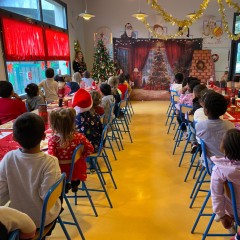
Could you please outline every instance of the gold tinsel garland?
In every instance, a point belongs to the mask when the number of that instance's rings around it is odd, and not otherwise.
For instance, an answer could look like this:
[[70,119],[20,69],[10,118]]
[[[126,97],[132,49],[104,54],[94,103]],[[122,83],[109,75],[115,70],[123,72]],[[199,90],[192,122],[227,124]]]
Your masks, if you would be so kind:
[[[170,35],[166,35],[164,36],[159,34],[155,31],[153,29],[148,22],[144,19],[141,20],[144,24],[147,29],[155,36],[161,39],[165,39],[174,38],[181,36],[192,24],[202,16],[204,12],[207,8],[210,1],[211,0],[205,0],[200,4],[200,8],[191,19],[188,19],[180,20],[174,17],[169,13],[164,10],[158,3],[157,5],[157,0],[147,0],[147,3],[152,5],[150,6],[157,11],[163,18],[165,21],[171,23],[172,25],[176,25],[182,28],[183,29],[179,30],[174,34]],[[240,34],[234,35],[229,29],[228,23],[226,19],[226,16],[224,12],[225,11],[222,0],[218,0],[219,6],[219,13],[220,13],[224,28],[224,30],[232,40],[236,40],[240,39]],[[230,0],[225,0],[228,6],[235,9],[238,12],[240,12],[240,6],[236,3],[235,3]]]
[[[222,0],[218,0],[219,6],[219,10],[218,10],[221,16],[222,22],[224,27],[224,31],[227,33],[229,38],[231,38],[231,39],[236,41],[236,40],[240,39],[240,33],[236,35],[235,35],[230,31],[227,20],[226,21],[226,16],[224,12],[225,11],[224,7],[223,2]],[[227,3],[227,0],[226,1]]]
[[229,7],[233,8],[238,12],[240,12],[240,6],[236,3],[234,3],[230,0],[225,0]]
[[162,16],[165,21],[171,23],[172,25],[176,25],[180,27],[184,27],[185,26],[189,27],[190,26],[197,20],[201,17],[208,6],[210,0],[203,0],[203,1],[200,5],[200,9],[196,12],[194,16],[189,19],[180,20],[174,17],[169,13],[164,10],[157,2],[156,0],[148,0],[148,4],[151,3],[151,7],[157,11]]

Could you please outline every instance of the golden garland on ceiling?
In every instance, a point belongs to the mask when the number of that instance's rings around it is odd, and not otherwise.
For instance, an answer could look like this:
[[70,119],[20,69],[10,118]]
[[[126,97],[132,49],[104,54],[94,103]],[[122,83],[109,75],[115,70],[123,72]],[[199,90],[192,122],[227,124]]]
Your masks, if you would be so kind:
[[[226,17],[225,12],[224,14],[225,10],[224,7],[223,2],[222,0],[218,0],[219,6],[219,12],[221,16],[223,25],[224,26],[224,30],[228,35],[229,39],[230,37],[231,39],[236,41],[236,40],[240,39],[240,33],[236,35],[235,35],[230,31]],[[227,0],[226,1],[227,3]]]
[[238,12],[240,12],[240,7],[237,3],[233,3],[231,0],[226,0],[226,4],[227,3],[229,7],[233,8]]
[[196,12],[194,16],[189,19],[180,20],[176,18],[174,18],[171,14],[167,12],[158,4],[156,0],[148,0],[148,3],[152,2],[151,3],[151,7],[157,11],[162,16],[165,21],[171,23],[172,25],[176,25],[180,27],[184,27],[185,26],[189,27],[190,26],[197,20],[201,17],[208,6],[210,0],[203,0],[203,1],[200,5],[200,7],[198,11]]
[[[146,20],[145,18],[141,20],[145,26],[154,36],[165,40],[171,38],[175,38],[180,36],[197,20],[202,16],[204,12],[207,8],[210,1],[211,0],[203,0],[198,11],[196,12],[194,16],[189,19],[180,20],[174,17],[169,13],[164,10],[158,3],[157,5],[157,0],[147,0],[147,3],[160,14],[166,22],[168,22],[173,25],[177,25],[183,29],[179,30],[174,34],[170,35],[166,35],[164,36],[159,34],[155,31],[153,29],[150,25]],[[226,16],[224,12],[225,11],[222,0],[218,0],[219,6],[219,10],[218,10],[221,16],[224,28],[224,30],[232,40],[236,40],[240,39],[240,34],[236,35],[233,34],[229,29],[228,23],[226,19]],[[225,0],[228,6],[235,9],[238,12],[240,12],[240,6],[236,3],[232,2],[232,0]]]

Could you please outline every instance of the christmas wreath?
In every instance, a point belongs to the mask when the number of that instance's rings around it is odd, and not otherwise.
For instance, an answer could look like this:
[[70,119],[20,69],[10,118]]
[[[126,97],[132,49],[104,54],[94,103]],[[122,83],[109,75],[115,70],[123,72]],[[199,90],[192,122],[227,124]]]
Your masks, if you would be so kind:
[[204,70],[205,67],[205,63],[201,60],[199,60],[196,65],[197,70]]
[[211,56],[213,60],[213,62],[217,62],[219,59],[219,55],[217,54],[212,54]]

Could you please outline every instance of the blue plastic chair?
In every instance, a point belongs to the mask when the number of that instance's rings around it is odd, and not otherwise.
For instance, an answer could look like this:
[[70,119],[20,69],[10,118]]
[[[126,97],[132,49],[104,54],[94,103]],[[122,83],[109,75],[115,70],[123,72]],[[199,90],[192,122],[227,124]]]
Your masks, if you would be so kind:
[[107,136],[107,140],[109,144],[109,146],[105,146],[105,148],[107,148],[111,149],[113,155],[115,160],[117,160],[117,159],[112,143],[114,140],[117,146],[119,151],[121,150],[118,142],[119,140],[121,145],[121,139],[117,137],[116,136],[114,131],[112,131],[112,128],[111,126],[113,119],[111,121],[111,116],[112,116],[114,111],[115,103],[112,103],[110,107],[110,111],[109,112],[107,124],[109,125],[109,128],[111,131],[108,132]]
[[128,133],[131,143],[133,142],[132,139],[129,127],[129,123],[127,114],[127,110],[126,105],[127,107],[127,101],[125,100],[121,100],[118,105],[119,107],[117,116],[120,116],[120,112],[124,114],[123,115],[121,118],[118,118],[118,117],[113,120],[115,120],[114,122],[117,129],[121,132]]
[[176,117],[176,109],[175,104],[177,104],[180,97],[181,96],[177,95],[174,94],[171,96],[172,106],[170,114],[170,121],[169,126],[167,132],[168,135],[170,131],[172,125],[174,125],[174,128],[175,130],[176,122],[174,121]]
[[178,92],[174,90],[170,90],[170,101],[166,114],[167,114],[167,118],[165,123],[165,127],[168,123],[169,119],[171,119],[172,114],[174,110],[174,104],[173,99],[174,101],[173,97],[174,95],[178,95]]
[[19,240],[20,235],[20,231],[18,230],[19,229],[15,230],[11,232],[9,237],[8,240]]
[[[176,133],[174,137],[175,139],[175,143],[173,151],[173,155],[175,154],[176,148],[176,146],[177,148],[182,140],[183,142],[183,135],[184,131],[181,129],[185,126],[187,129],[187,119],[185,119],[185,114],[192,109],[192,106],[188,106],[188,105],[183,104],[181,105],[180,106],[180,115],[179,115],[182,121],[179,125],[177,129]],[[181,163],[182,159],[181,158],[179,165],[180,167]]]
[[[90,155],[90,156],[87,157],[87,161],[89,162],[91,161],[96,172],[98,178],[100,182],[102,189],[92,189],[88,188],[88,191],[102,192],[106,194],[105,195],[111,208],[113,207],[109,196],[107,190],[105,186],[106,182],[104,178],[103,174],[109,174],[115,189],[117,189],[117,186],[113,177],[110,163],[107,156],[106,157],[106,153],[104,150],[105,143],[106,141],[108,125],[106,125],[103,130],[100,144],[98,152]],[[97,159],[102,158],[105,164],[105,166],[107,169],[107,171],[102,171]]]
[[[233,236],[233,234],[221,233],[209,233],[209,231],[216,215],[215,213],[204,213],[205,208],[209,200],[211,195],[211,191],[210,190],[206,191],[205,189],[205,192],[209,192],[208,193],[205,199],[197,217],[192,228],[191,233],[194,233],[195,230],[201,217],[206,216],[211,217],[206,229],[204,233],[203,234],[202,240],[205,240],[206,237],[211,236]],[[204,141],[201,139],[200,139],[203,157],[205,166],[204,169],[205,173],[211,176],[212,169],[213,165],[209,166],[208,158],[207,157],[206,153],[206,149]],[[202,180],[203,183],[204,179],[204,177]],[[200,189],[197,190],[200,191]],[[208,182],[210,182],[209,180]]]
[[[80,181],[80,184],[78,190],[87,192],[86,193],[86,195],[79,195],[77,191],[76,193],[75,191],[74,196],[64,194],[67,199],[70,198],[74,198],[75,205],[79,204],[77,202],[78,197],[79,198],[88,198],[93,210],[96,217],[98,216],[98,214],[95,207],[90,194],[89,192],[86,184],[85,181]],[[74,168],[75,161],[79,159],[81,156],[82,152],[84,148],[85,147],[81,144],[75,148],[75,149],[73,153],[72,158],[71,164],[70,171],[68,178],[66,182],[69,186],[71,183],[71,181]]]
[[192,198],[191,205],[190,203],[190,207],[191,209],[199,192],[204,192],[208,193],[209,191],[210,190],[203,189],[201,188],[203,183],[210,183],[210,180],[205,180],[206,176],[211,176],[211,172],[212,170],[209,165],[208,159],[206,153],[206,147],[204,142],[201,138],[200,141],[202,152],[202,156],[204,161],[204,165],[206,166],[202,166],[201,170],[196,181],[191,194],[190,198]]
[[[46,214],[55,204],[59,199],[64,197],[65,189],[65,181],[66,177],[65,173],[62,173],[61,177],[48,191],[45,196],[43,203],[42,211],[41,220],[39,231],[37,231],[35,237],[32,239],[37,240],[41,240],[47,233],[51,228],[54,225],[52,224],[47,224],[49,225],[45,227],[45,222]],[[60,224],[65,235],[68,240],[70,240],[71,239],[64,225],[64,223],[59,215],[57,218],[57,220]],[[83,233],[82,235],[81,234],[83,240],[84,238]]]

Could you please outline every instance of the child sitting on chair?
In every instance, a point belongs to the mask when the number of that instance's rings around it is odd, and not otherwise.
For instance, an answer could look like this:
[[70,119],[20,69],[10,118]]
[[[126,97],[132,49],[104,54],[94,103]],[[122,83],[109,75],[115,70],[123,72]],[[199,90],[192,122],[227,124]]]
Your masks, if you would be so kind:
[[[61,177],[61,173],[57,157],[46,154],[40,150],[40,143],[45,137],[45,126],[41,117],[33,113],[24,113],[16,119],[13,125],[13,139],[19,143],[21,147],[19,149],[8,152],[0,162],[0,205],[4,205],[10,200],[10,207],[25,213],[33,220],[38,229],[40,226],[43,203],[44,198],[50,187],[58,181]],[[45,226],[55,222],[61,210],[61,204],[60,199],[46,214]],[[50,235],[53,228],[54,228],[55,224],[53,226],[46,235]]]
[[46,104],[42,96],[39,95],[39,90],[38,86],[34,83],[33,83],[26,85],[25,91],[27,94],[27,98],[26,103],[28,110],[28,111],[32,111],[36,109],[37,109],[39,104]]
[[220,149],[220,144],[222,140],[223,136],[227,130],[234,128],[234,124],[229,121],[223,120],[219,117],[226,113],[227,107],[227,102],[225,98],[220,94],[215,92],[211,92],[205,96],[203,106],[204,112],[208,119],[204,121],[198,122],[195,126],[196,132],[196,136],[201,139],[205,142],[206,148],[207,157],[209,158],[213,156],[224,156]]
[[104,108],[101,106],[100,105],[102,101],[102,97],[100,93],[98,91],[94,90],[93,89],[90,93],[93,101],[93,105],[91,110],[89,110],[93,113],[97,113],[100,117],[101,116],[104,114]]
[[113,94],[112,96],[111,86],[108,84],[104,83],[100,85],[100,90],[103,96],[102,101],[102,105],[104,109],[105,114],[104,117],[103,122],[104,124],[108,124],[109,113],[110,114],[111,114],[110,119],[110,124],[114,118],[114,110],[110,113],[112,103],[113,104],[115,104],[115,100]]
[[[228,229],[230,233],[236,233],[234,223],[232,204],[231,198],[229,194],[229,190],[226,181],[232,182],[235,192],[237,206],[238,212],[238,216],[240,216],[240,205],[239,201],[240,197],[240,176],[239,172],[240,170],[240,130],[236,129],[229,129],[225,134],[221,143],[221,149],[223,156],[215,156],[211,157],[211,159],[215,165],[212,172],[211,179],[211,191],[212,205],[213,211],[216,215],[215,220],[219,221],[223,224],[224,228]],[[235,239],[240,239],[240,235],[237,233]]]
[[16,118],[23,113],[27,111],[25,104],[18,95],[14,92],[13,87],[11,83],[7,81],[0,81],[0,124],[3,124]]
[[[99,150],[101,139],[103,128],[103,126],[99,115],[95,113],[91,113],[90,110],[92,108],[93,102],[90,93],[83,89],[79,89],[75,94],[73,98],[72,106],[74,107],[77,113],[76,117],[76,121],[77,131],[83,134],[90,142],[93,146],[94,148],[94,152],[96,152]],[[91,161],[90,163],[90,171],[94,171],[94,167]]]
[[3,240],[7,240],[9,239],[9,235],[12,231],[17,230],[21,231],[20,232],[20,239],[32,239],[35,235],[36,230],[36,226],[32,220],[28,215],[17,210],[9,207],[4,206],[0,206],[0,239]]
[[76,113],[73,108],[64,108],[60,109],[54,110],[50,113],[50,124],[53,134],[48,142],[48,153],[58,158],[61,171],[66,173],[67,178],[70,172],[71,162],[73,153],[76,147],[80,144],[84,145],[84,149],[81,155],[81,158],[76,161],[74,165],[74,169],[72,177],[71,186],[73,192],[77,192],[80,181],[85,181],[87,177],[86,170],[86,157],[93,152],[93,147],[83,134],[80,133],[75,130],[75,121]]

